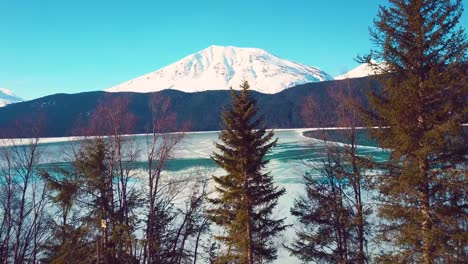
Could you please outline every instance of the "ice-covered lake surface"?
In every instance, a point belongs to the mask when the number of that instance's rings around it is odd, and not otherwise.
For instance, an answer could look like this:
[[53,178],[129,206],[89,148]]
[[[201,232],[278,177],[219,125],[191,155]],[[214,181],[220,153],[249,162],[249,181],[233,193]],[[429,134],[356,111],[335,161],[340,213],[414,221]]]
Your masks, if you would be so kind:
[[[304,192],[303,175],[307,172],[318,175],[310,165],[315,161],[320,161],[325,155],[324,143],[320,140],[307,137],[302,134],[308,129],[276,130],[275,135],[278,139],[278,143],[267,156],[270,161],[267,168],[276,183],[286,189],[286,194],[281,197],[276,213],[277,217],[287,217],[287,224],[293,225],[285,233],[283,238],[278,240],[278,244],[289,244],[294,236],[296,221],[290,214],[290,209],[293,205],[294,199]],[[196,132],[192,133],[186,133],[181,143],[176,147],[173,158],[166,167],[166,172],[169,177],[187,174],[195,168],[207,168],[211,175],[222,175],[223,171],[211,160],[210,156],[216,149],[213,142],[218,141],[218,132]],[[75,143],[61,139],[51,143],[50,140],[45,140],[41,146],[49,153],[62,153],[61,162],[63,166],[70,165],[67,153]],[[370,146],[360,146],[357,151],[362,155],[370,156],[378,160],[385,159],[387,154],[379,148]],[[298,259],[291,257],[285,249],[280,247],[278,260],[274,263],[301,263]],[[57,160],[45,158],[40,166],[47,167],[57,164]],[[142,135],[132,136],[142,146],[146,141],[146,136]],[[140,163],[144,166],[143,156]]]

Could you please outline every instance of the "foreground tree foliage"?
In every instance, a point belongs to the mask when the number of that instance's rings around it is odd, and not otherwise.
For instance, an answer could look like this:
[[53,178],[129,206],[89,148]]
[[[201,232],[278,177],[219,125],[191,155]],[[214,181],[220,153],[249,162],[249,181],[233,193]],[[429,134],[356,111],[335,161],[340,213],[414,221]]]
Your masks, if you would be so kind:
[[[175,125],[175,116],[167,112],[167,101],[154,99],[151,103],[155,109],[151,133],[143,140],[125,135],[131,132],[134,117],[125,111],[130,101],[126,98],[119,98],[111,102],[111,109],[99,106],[90,118],[89,125],[83,130],[90,136],[79,142],[72,142],[70,157],[72,163],[68,165],[40,169],[40,174],[45,183],[50,204],[48,208],[50,229],[46,232],[47,238],[38,251],[43,263],[195,263],[201,256],[205,247],[203,238],[209,230],[209,223],[205,215],[208,180],[205,171],[195,170],[189,173],[172,177],[165,175],[166,162],[173,157],[173,148],[183,139],[183,134],[167,134]],[[139,178],[146,175],[145,170],[148,174],[148,178]]]
[[48,231],[47,222],[47,215],[45,210],[46,202],[46,190],[44,183],[36,180],[37,172],[36,164],[45,155],[38,149],[39,141],[39,138],[21,140],[20,144],[15,142],[9,147],[0,147],[0,262],[5,263],[23,263],[27,262],[34,263],[40,259],[41,246]]
[[171,114],[167,112],[170,102],[166,99],[154,96],[150,104],[152,111],[152,120],[148,135],[146,139],[146,156],[148,163],[147,171],[148,175],[148,188],[146,196],[148,204],[148,210],[146,218],[146,226],[144,248],[144,262],[153,263],[163,263],[163,260],[170,257],[171,248],[171,233],[175,232],[170,226],[174,218],[172,215],[174,211],[172,201],[176,196],[167,192],[167,185],[161,181],[163,171],[165,164],[172,155],[172,149],[179,143],[182,138],[182,134],[165,134],[175,128],[175,115]]
[[[79,219],[79,214],[75,207],[77,203],[76,199],[78,195],[78,191],[80,187],[81,181],[78,175],[62,168],[56,168],[55,171],[42,171],[41,174],[47,184],[47,188],[50,201],[56,205],[56,209],[50,214],[58,217],[51,217],[48,224],[53,229],[42,249],[44,253],[42,258],[42,262],[51,263],[87,263],[86,259],[91,255],[88,253],[94,251],[94,245],[88,241],[88,237],[89,229]],[[88,258],[88,262],[92,260]]]
[[[312,172],[306,173],[304,177],[306,194],[296,199],[294,205],[291,209],[291,214],[297,218],[300,224],[296,230],[296,239],[288,248],[292,255],[296,256],[305,262],[330,263],[365,263],[370,259],[367,249],[370,238],[369,230],[370,224],[368,219],[371,212],[371,205],[367,201],[370,195],[370,177],[365,173],[369,169],[370,161],[358,153],[358,132],[357,127],[359,123],[358,110],[355,106],[360,104],[352,94],[345,80],[343,86],[337,87],[329,96],[337,117],[336,124],[344,129],[335,131],[337,135],[330,140],[337,140],[346,144],[339,145],[332,141],[327,141],[331,138],[326,130],[318,130],[314,137],[322,139],[325,147],[325,156],[321,161],[308,163]],[[323,122],[320,109],[314,98],[306,98],[302,113],[306,124],[311,127]]]
[[388,263],[467,263],[468,221],[466,166],[467,135],[461,124],[466,121],[467,75],[465,62],[467,58],[467,44],[465,32],[457,26],[463,11],[461,0],[390,0],[389,7],[381,7],[371,36],[377,47],[365,60],[371,64],[371,58],[386,61],[378,79],[382,88],[369,93],[371,111],[365,113],[371,127],[376,124],[382,129],[373,130],[373,135],[382,147],[391,149],[391,157],[385,168],[386,172],[380,179],[381,204],[380,215],[384,220],[381,229],[381,242],[389,243],[382,249],[380,261]]
[[132,250],[132,237],[129,237],[129,230],[136,228],[130,222],[127,226],[123,220],[123,211],[118,202],[115,179],[112,173],[112,161],[109,144],[102,138],[96,138],[85,142],[82,149],[78,154],[75,161],[73,171],[58,168],[54,173],[45,171],[41,174],[46,181],[51,192],[51,201],[57,204],[59,218],[51,223],[57,229],[52,234],[45,248],[48,256],[42,260],[47,262],[58,263],[91,263],[95,261],[99,263],[133,263],[137,261]]
[[213,178],[216,184],[217,197],[211,200],[215,207],[209,211],[212,221],[222,227],[225,233],[216,237],[224,246],[223,251],[217,258],[216,263],[264,263],[276,259],[276,252],[275,237],[285,229],[284,219],[273,219],[273,211],[277,204],[278,199],[286,191],[275,186],[270,174],[263,172],[268,161],[264,158],[268,151],[276,144],[276,140],[272,141],[273,132],[266,132],[261,123],[261,119],[254,120],[257,113],[255,102],[249,95],[249,84],[245,81],[241,86],[242,90],[238,93],[232,91],[233,104],[231,109],[225,109],[222,118],[224,129],[220,134],[221,143],[216,143],[219,153],[213,153],[213,160],[228,173],[223,176]]

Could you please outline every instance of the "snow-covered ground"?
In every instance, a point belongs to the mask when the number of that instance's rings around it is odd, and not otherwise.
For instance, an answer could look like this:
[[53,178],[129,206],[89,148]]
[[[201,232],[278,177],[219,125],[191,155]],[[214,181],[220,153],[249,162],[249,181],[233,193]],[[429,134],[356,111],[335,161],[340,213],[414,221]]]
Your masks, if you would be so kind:
[[293,86],[306,83],[333,80],[333,77],[317,68],[282,59],[261,49],[255,48],[242,48],[230,46],[211,46],[205,49],[190,55],[166,67],[110,88],[105,91],[112,92],[121,92],[125,91],[141,93],[159,91],[165,89],[174,89],[186,92],[194,92],[212,90],[238,89],[243,80],[248,80],[252,90],[270,94],[276,93]]

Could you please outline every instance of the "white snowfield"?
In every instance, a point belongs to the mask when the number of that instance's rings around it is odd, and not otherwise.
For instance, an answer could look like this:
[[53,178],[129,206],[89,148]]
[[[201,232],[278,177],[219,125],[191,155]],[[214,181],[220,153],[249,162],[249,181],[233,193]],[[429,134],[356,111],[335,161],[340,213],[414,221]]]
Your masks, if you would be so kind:
[[211,46],[203,50],[188,56],[168,66],[105,90],[109,92],[138,92],[142,93],[158,91],[166,89],[174,89],[186,92],[195,92],[211,90],[239,89],[239,85],[245,80],[249,82],[251,89],[264,93],[270,94],[277,93],[287,88],[306,83],[333,80],[333,77],[317,68],[285,60],[275,56],[262,49],[254,48],[242,48],[231,46]]
[[377,63],[376,61],[372,61],[373,64],[374,62],[377,66],[377,69],[374,69],[371,65],[366,63],[362,64],[346,73],[342,75],[338,76],[334,78],[336,80],[340,80],[354,78],[367,77],[365,76],[377,75],[381,73],[381,70],[379,70],[380,67],[384,67],[385,66],[384,62]]
[[15,95],[11,90],[4,88],[0,88],[0,107],[3,107],[7,105],[8,104],[19,102],[23,101],[23,100]]

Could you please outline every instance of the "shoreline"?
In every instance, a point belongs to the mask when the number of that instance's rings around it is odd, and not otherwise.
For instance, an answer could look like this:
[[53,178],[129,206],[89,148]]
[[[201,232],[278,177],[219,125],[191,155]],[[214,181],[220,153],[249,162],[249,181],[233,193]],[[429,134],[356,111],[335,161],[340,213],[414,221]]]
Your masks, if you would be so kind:
[[[70,136],[68,137],[43,137],[39,138],[39,144],[47,144],[67,142],[78,141],[83,140],[87,138],[94,138],[95,136],[88,137],[82,136]],[[27,145],[31,143],[34,138],[0,138],[0,147],[3,147],[17,145]],[[297,128],[267,129],[267,131],[296,131],[302,134],[308,131],[326,130],[330,130],[347,129],[340,127],[329,127],[327,128]],[[193,131],[185,132],[179,131],[166,133],[170,135],[185,134],[205,134],[218,133],[222,130],[214,131]],[[140,133],[138,134],[130,134],[122,135],[125,137],[133,137],[150,136],[150,133]],[[103,137],[109,137],[108,135]]]
[[[322,128],[312,127],[310,128],[281,128],[265,129],[268,131],[295,131],[301,134],[303,137],[311,139],[321,141],[325,141],[319,138],[311,136],[311,133],[318,131],[331,131],[344,130],[349,128],[347,127],[326,127]],[[71,136],[67,137],[49,137],[39,138],[39,144],[48,144],[78,141],[94,137],[76,136]],[[35,138],[0,138],[0,147],[4,147],[24,145],[29,145]],[[205,134],[218,133],[222,130],[212,131],[193,131],[185,132],[179,131],[166,133],[170,135],[185,134],[189,135],[192,134]],[[152,135],[148,133],[140,133],[138,134],[127,134],[122,137],[139,137]],[[332,143],[346,144],[346,143],[334,140],[331,138],[328,142]],[[372,145],[358,145],[364,147],[380,148],[380,147]],[[369,129],[366,127],[356,127],[355,130],[364,130]],[[462,124],[463,127],[467,127],[468,124]],[[373,128],[379,128],[377,127],[370,127]]]

